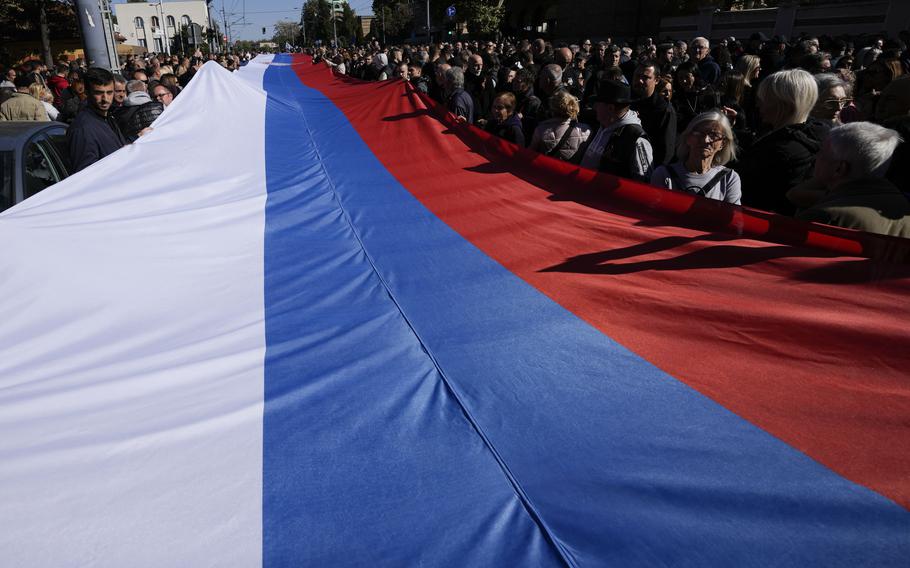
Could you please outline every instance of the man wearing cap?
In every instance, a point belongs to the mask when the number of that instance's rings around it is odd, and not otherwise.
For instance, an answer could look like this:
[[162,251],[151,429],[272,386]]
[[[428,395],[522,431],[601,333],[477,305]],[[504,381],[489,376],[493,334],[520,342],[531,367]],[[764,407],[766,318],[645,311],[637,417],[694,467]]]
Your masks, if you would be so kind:
[[632,101],[630,87],[622,82],[608,79],[600,82],[598,92],[594,99],[594,108],[600,128],[589,145],[581,162],[581,166],[623,177],[643,181],[648,180],[651,173],[653,161],[653,152],[638,116],[630,107]]
[[42,103],[29,94],[29,88],[36,80],[32,74],[23,74],[16,77],[15,82],[16,90],[11,97],[0,105],[0,120],[13,121],[50,121],[49,117]]

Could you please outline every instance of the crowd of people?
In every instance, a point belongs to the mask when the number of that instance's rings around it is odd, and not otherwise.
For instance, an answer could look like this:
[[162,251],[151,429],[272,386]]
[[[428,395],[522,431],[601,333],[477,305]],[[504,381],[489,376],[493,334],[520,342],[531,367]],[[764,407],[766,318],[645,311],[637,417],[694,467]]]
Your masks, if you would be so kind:
[[[336,72],[369,81],[408,81],[414,89],[442,104],[460,120],[558,160],[671,189],[820,222],[910,238],[910,177],[904,175],[910,151],[910,32],[897,39],[874,37],[858,42],[805,36],[790,42],[756,33],[744,42],[729,37],[713,45],[704,37],[658,44],[649,39],[632,46],[608,38],[571,44],[534,40],[473,41],[384,47],[376,41],[358,47],[313,49],[314,62],[330,64]],[[37,60],[0,72],[0,120],[56,120],[69,123],[68,140],[72,171],[77,171],[143,135],[162,111],[174,100],[208,58],[233,71],[242,66],[253,54],[211,56],[210,54],[130,56],[124,60],[119,74],[64,60],[50,69]]]
[[730,37],[713,44],[704,37],[657,44],[649,38],[634,46],[608,39],[596,42],[586,39],[573,44],[533,40],[477,41],[384,47],[378,43],[342,49],[320,48],[314,51],[316,61],[325,61],[339,73],[370,81],[405,80],[420,92],[442,104],[460,120],[553,158],[674,190],[691,192],[705,197],[840,226],[906,237],[910,236],[910,177],[904,175],[910,138],[910,32],[895,39],[872,37],[857,42],[831,38],[802,37],[791,41],[755,34],[743,42]]
[[84,60],[60,61],[52,69],[39,60],[28,60],[19,65],[0,70],[0,121],[58,121],[70,124],[67,134],[68,157],[71,173],[79,171],[138,138],[148,131],[154,121],[179,95],[205,61],[214,60],[230,71],[237,70],[254,55],[204,55],[200,50],[190,56],[170,55],[129,56],[123,59],[120,74],[99,68],[87,68]]

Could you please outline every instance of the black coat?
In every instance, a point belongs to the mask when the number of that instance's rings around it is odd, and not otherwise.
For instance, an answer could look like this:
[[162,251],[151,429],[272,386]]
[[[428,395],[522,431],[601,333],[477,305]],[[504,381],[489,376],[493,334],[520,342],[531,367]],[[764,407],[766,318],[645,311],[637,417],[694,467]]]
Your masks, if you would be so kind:
[[719,101],[716,92],[710,87],[703,87],[695,91],[688,92],[680,90],[674,92],[672,101],[676,112],[677,120],[677,132],[682,132],[688,125],[695,116],[707,111],[719,108]]
[[638,113],[643,128],[652,146],[654,163],[655,166],[669,163],[674,158],[677,138],[677,120],[675,108],[656,92],[651,97],[638,101],[631,106]]
[[485,127],[486,131],[515,144],[519,146],[525,146],[525,138],[522,127],[522,123],[516,114],[512,114],[507,120],[501,123],[492,120],[488,121]]
[[797,209],[786,197],[786,193],[793,187],[811,177],[815,158],[831,125],[810,118],[806,123],[792,125],[775,130],[755,141],[751,149],[736,166],[741,179],[743,204],[753,207],[786,215],[793,215]]
[[117,123],[128,142],[132,142],[138,139],[139,133],[145,128],[150,126],[154,121],[164,110],[164,104],[158,101],[152,101],[139,105],[121,107],[116,114]]
[[67,132],[67,142],[72,173],[78,172],[124,146],[126,142],[112,116],[101,117],[89,106],[79,112]]

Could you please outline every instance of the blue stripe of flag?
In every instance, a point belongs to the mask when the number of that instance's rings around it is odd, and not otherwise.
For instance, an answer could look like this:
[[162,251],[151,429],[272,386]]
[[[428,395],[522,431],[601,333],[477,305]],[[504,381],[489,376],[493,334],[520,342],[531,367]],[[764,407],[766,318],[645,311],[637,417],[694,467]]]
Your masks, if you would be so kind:
[[270,96],[266,118],[268,201],[266,213],[266,366],[264,444],[264,561],[270,567],[289,563],[492,566],[499,565],[756,565],[901,566],[910,555],[910,514],[890,500],[846,480],[660,371],[574,316],[480,252],[425,209],[379,163],[341,112],[319,92],[300,85],[291,67],[271,67],[264,81]]

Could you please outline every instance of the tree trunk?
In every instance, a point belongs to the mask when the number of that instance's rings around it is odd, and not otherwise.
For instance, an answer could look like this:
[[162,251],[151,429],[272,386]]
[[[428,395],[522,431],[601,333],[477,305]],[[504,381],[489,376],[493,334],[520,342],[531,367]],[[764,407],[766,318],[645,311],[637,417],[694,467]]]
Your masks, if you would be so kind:
[[53,68],[54,63],[51,51],[49,28],[47,16],[47,5],[46,0],[42,0],[38,2],[39,14],[39,24],[41,36],[42,50],[43,58],[45,63],[49,69]]

